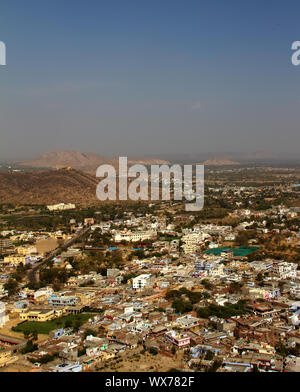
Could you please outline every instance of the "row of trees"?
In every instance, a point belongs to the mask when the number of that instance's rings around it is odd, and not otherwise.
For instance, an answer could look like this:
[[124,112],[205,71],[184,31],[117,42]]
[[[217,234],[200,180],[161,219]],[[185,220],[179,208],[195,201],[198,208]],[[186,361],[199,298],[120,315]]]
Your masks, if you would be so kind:
[[197,314],[199,318],[208,318],[212,316],[214,316],[220,318],[229,318],[233,316],[237,316],[246,314],[247,310],[245,309],[245,305],[246,301],[245,300],[241,300],[236,303],[237,304],[226,303],[222,306],[211,304],[210,305],[206,307],[202,307],[197,309]]

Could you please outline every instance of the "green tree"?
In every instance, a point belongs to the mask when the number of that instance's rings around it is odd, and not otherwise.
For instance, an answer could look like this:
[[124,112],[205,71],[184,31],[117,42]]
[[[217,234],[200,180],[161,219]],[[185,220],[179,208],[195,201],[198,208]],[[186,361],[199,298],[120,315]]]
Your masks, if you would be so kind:
[[4,289],[8,291],[8,295],[11,296],[15,294],[19,291],[18,283],[15,279],[11,278],[9,278],[7,282],[4,285]]

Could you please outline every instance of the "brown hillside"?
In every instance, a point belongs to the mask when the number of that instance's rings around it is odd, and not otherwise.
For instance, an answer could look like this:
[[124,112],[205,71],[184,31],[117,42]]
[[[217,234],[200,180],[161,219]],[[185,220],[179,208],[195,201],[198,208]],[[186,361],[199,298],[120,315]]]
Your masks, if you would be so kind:
[[0,203],[27,204],[54,204],[63,202],[68,203],[74,203],[80,205],[94,204],[99,202],[96,197],[96,188],[98,179],[88,174],[73,170],[65,170],[50,171],[22,172],[16,172],[10,173],[6,172],[0,173]]

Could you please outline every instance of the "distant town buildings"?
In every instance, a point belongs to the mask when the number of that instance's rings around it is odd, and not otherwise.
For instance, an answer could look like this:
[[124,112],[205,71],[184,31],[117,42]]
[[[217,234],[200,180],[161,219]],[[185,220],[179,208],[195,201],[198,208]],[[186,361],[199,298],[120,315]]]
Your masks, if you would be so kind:
[[61,211],[65,210],[74,209],[76,208],[76,205],[71,203],[66,204],[64,203],[58,203],[60,204],[51,205],[47,205],[47,209],[50,211]]

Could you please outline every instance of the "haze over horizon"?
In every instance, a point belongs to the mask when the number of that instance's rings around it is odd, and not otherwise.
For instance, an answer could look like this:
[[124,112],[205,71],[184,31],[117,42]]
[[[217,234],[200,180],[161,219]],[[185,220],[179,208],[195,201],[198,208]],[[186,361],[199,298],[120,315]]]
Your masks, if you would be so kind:
[[268,153],[298,154],[300,142],[299,121],[300,97],[299,88],[300,68],[291,64],[291,43],[300,39],[298,18],[299,2],[292,0],[282,3],[267,0],[263,2],[257,1],[220,0],[183,2],[178,0],[152,1],[101,1],[91,0],[87,3],[75,0],[43,2],[31,0],[19,4],[2,0],[0,6],[0,41],[5,42],[7,49],[7,65],[0,67],[0,126],[1,132],[0,161],[30,159],[51,150],[75,150],[107,156],[144,156],[174,154],[192,154],[208,152],[253,152],[260,151]]

